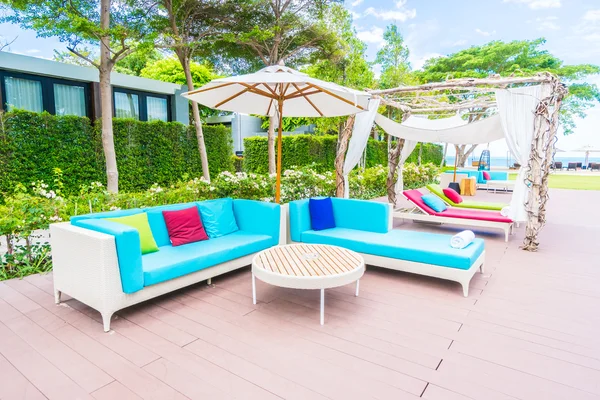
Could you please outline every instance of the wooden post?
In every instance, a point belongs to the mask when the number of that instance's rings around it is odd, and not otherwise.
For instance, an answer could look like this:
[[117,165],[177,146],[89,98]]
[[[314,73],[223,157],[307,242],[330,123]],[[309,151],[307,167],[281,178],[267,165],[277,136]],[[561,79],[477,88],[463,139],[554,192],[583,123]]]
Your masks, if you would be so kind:
[[283,98],[278,99],[279,124],[278,128],[277,151],[277,162],[276,183],[276,187],[275,202],[279,204],[280,203],[281,179],[282,157],[282,124],[283,102]]
[[528,162],[528,173],[526,178],[530,185],[530,191],[526,201],[527,218],[525,236],[522,249],[529,251],[537,251],[539,245],[538,236],[546,221],[546,205],[548,198],[548,179],[554,146],[554,141],[558,127],[560,109],[563,99],[567,92],[567,87],[559,82],[557,77],[552,82],[547,84],[551,86],[551,93],[540,101],[535,111],[535,127],[530,158]]
[[353,128],[355,119],[355,115],[350,115],[346,121],[339,137],[336,156],[335,162],[336,184],[336,197],[344,197],[345,183],[343,177],[343,167],[346,153]]

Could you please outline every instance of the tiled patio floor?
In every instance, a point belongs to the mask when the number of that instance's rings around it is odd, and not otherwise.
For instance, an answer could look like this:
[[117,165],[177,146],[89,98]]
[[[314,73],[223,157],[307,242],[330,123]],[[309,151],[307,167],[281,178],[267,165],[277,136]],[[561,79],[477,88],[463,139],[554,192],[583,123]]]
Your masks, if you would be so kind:
[[[319,291],[292,291],[258,283],[258,306],[252,306],[249,269],[214,279],[212,288],[203,283],[119,313],[111,333],[104,334],[97,313],[73,299],[58,307],[53,302],[51,276],[37,276],[0,283],[0,399],[184,399],[371,399],[493,399],[572,400],[600,399],[600,206],[600,192],[552,191],[547,225],[541,237],[542,249],[534,254],[519,250],[523,228],[505,245],[501,233],[485,234],[487,251],[486,273],[473,278],[470,297],[464,299],[459,284],[370,267],[362,281],[360,298],[353,297],[354,286],[326,291],[326,325],[318,325]],[[400,227],[449,233],[453,229],[408,223]],[[509,196],[480,193],[477,197],[499,201]]]

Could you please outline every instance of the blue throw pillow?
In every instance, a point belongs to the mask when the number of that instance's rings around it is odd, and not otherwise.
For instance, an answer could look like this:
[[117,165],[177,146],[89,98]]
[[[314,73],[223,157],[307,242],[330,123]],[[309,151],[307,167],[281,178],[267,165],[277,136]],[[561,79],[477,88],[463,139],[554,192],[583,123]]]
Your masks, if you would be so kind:
[[435,211],[438,212],[442,212],[446,210],[447,208],[446,204],[438,197],[437,196],[432,194],[427,194],[429,195],[423,195],[421,198],[426,205],[427,205]]
[[309,199],[309,208],[311,221],[311,225],[312,229],[317,231],[326,229],[335,228],[335,220],[334,218],[332,202],[330,196],[325,198],[313,198]]
[[205,230],[209,238],[215,238],[229,234],[239,230],[235,218],[233,211],[233,203],[231,198],[227,198],[223,199],[211,200],[197,203]]

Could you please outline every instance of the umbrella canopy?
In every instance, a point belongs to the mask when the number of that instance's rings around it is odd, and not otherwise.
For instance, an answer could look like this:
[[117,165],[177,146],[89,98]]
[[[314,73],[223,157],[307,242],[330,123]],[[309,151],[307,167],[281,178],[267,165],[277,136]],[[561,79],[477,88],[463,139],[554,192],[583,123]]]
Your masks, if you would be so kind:
[[215,79],[202,87],[182,94],[184,97],[208,107],[219,110],[269,116],[277,116],[279,120],[278,129],[276,197],[276,202],[280,202],[281,157],[282,117],[331,117],[349,115],[364,111],[368,108],[369,94],[310,77],[303,73],[282,65],[268,66],[255,73],[244,75]]
[[591,145],[586,145],[579,148],[572,150],[574,152],[584,152],[585,156],[584,165],[587,165],[589,160],[589,154],[595,152],[600,152],[600,147],[595,147]]

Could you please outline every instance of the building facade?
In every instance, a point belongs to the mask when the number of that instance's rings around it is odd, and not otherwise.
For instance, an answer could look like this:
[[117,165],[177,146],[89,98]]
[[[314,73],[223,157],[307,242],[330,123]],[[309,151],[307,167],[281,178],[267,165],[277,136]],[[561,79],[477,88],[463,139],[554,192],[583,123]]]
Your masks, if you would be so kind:
[[[73,65],[44,59],[0,51],[0,103],[3,110],[20,109],[36,112],[48,112],[55,115],[68,115],[85,116],[93,120],[101,116],[99,82],[99,72],[96,68]],[[120,118],[131,118],[143,121],[159,120],[164,121],[176,121],[189,125],[189,109],[188,100],[179,95],[187,90],[185,86],[113,72],[111,76],[113,103],[113,116]]]

